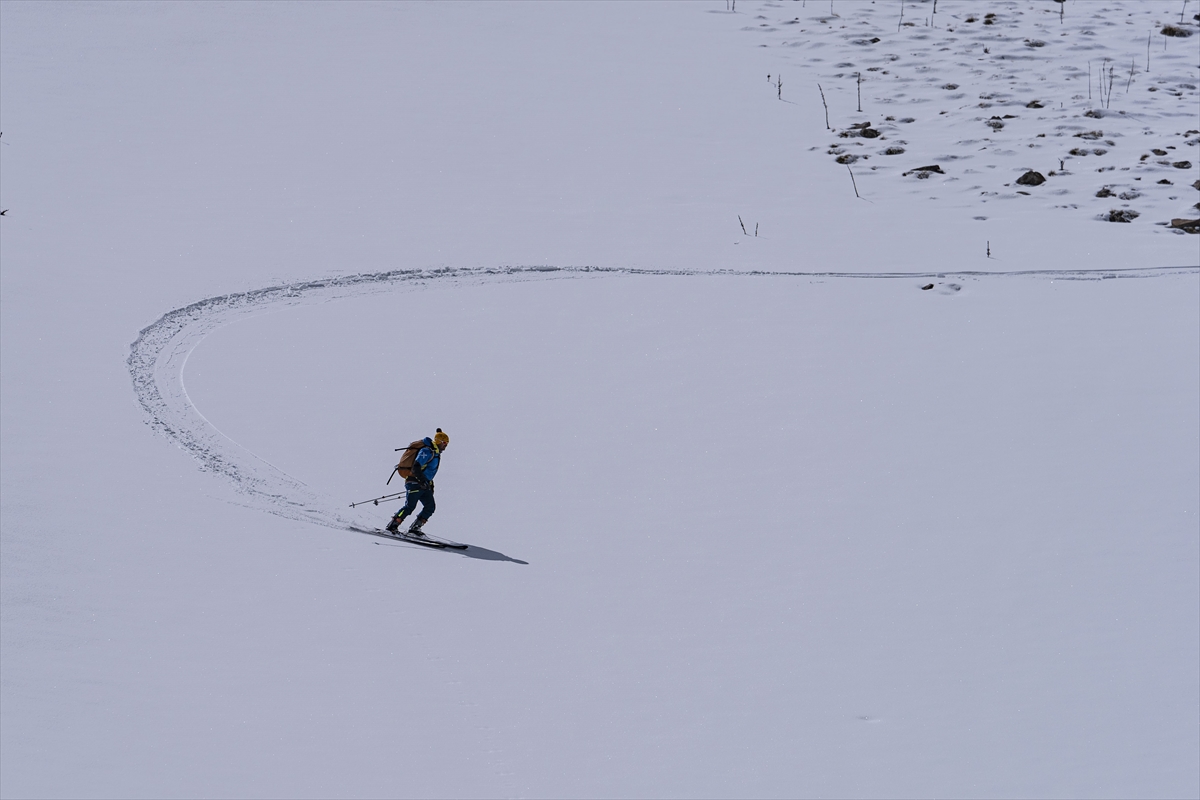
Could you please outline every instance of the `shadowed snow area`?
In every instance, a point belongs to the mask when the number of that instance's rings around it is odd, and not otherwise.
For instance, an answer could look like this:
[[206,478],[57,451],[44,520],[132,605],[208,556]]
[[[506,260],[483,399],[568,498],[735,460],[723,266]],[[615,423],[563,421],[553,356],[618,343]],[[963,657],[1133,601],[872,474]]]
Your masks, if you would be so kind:
[[[1164,25],[1195,33],[1197,4],[1155,3],[904,2],[731,3],[0,4],[0,351],[0,609],[0,794],[4,797],[1196,797],[1200,781],[1200,271],[1196,237],[1161,223],[1197,216],[1200,36],[1162,36]],[[428,532],[469,546],[441,551],[371,535],[400,504],[349,504],[394,491],[395,450],[439,427],[450,433]]]

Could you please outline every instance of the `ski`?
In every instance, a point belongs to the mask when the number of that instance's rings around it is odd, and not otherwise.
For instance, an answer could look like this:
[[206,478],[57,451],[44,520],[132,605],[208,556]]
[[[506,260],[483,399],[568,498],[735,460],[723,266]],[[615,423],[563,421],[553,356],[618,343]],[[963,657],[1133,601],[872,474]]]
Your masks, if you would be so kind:
[[443,539],[430,537],[426,534],[424,538],[428,538],[429,541],[439,544],[447,548],[459,550],[464,550],[468,549],[469,545],[455,542]]
[[370,529],[355,527],[351,527],[350,530],[384,538],[412,543],[436,549],[443,549],[447,548],[459,550],[466,550],[468,545],[434,538],[426,536],[414,536],[402,531],[393,534],[381,529]]

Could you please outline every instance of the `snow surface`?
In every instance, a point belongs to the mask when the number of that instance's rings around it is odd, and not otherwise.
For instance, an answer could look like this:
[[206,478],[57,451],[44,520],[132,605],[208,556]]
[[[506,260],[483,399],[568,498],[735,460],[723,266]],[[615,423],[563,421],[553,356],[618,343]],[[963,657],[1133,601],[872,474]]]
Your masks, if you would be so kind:
[[[1179,21],[1179,3],[1065,3],[990,2],[865,3],[629,4],[30,4],[0,2],[0,321],[0,792],[2,796],[981,796],[1196,797],[1200,792],[1200,261],[1195,238],[1157,224],[1195,212],[1200,38],[1162,38],[1154,26]],[[441,426],[451,434],[429,532],[470,543],[465,553],[433,551],[352,533],[347,525],[381,525],[396,505],[347,507],[383,491],[394,449]],[[1104,108],[1084,98],[1088,59],[1137,67]],[[836,134],[868,120],[884,134],[868,141]],[[1128,225],[1098,220],[1125,203],[1141,215]],[[1049,176],[1041,187],[1006,186],[1028,168]],[[946,174],[901,174],[937,162]]]

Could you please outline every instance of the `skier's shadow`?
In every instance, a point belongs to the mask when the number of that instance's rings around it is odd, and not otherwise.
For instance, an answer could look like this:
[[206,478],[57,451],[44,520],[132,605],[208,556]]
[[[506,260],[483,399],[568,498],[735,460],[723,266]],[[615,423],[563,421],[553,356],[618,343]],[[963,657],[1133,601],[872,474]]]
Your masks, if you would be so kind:
[[528,566],[529,562],[510,557],[502,553],[473,545],[469,545],[465,551],[448,551],[451,552],[456,552],[467,557],[483,560],[494,561],[506,561]]

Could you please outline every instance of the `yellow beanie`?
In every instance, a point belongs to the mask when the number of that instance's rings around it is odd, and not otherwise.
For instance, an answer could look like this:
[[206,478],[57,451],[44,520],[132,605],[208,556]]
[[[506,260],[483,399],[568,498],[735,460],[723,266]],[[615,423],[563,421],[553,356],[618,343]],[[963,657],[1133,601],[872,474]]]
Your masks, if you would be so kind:
[[439,450],[443,449],[448,445],[450,440],[448,435],[442,431],[442,429],[438,428],[433,439],[434,443]]

